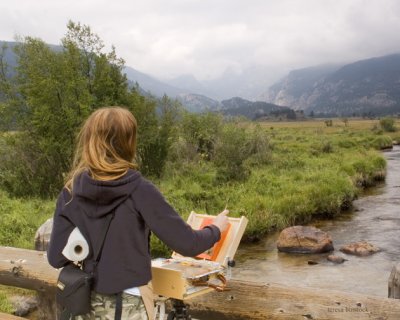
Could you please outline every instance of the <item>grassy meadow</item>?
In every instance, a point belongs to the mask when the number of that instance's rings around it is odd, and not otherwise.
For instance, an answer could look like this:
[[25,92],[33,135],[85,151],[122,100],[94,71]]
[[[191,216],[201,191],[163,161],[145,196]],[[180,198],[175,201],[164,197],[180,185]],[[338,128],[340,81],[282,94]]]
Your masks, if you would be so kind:
[[[151,179],[160,189],[167,199],[185,219],[192,210],[201,213],[215,214],[227,207],[233,217],[244,215],[250,220],[244,239],[251,240],[258,239],[273,230],[279,230],[288,226],[308,222],[315,217],[333,217],[349,206],[363,188],[371,186],[384,179],[386,163],[379,150],[391,146],[393,140],[400,140],[400,134],[393,132],[384,132],[379,126],[379,120],[350,120],[346,123],[339,119],[334,119],[331,126],[327,126],[324,120],[314,120],[299,122],[240,122],[233,125],[254,134],[253,147],[258,150],[240,164],[241,174],[247,177],[242,179],[220,180],[221,173],[214,163],[200,157],[190,160],[169,160],[161,178]],[[0,190],[0,245],[27,248],[32,249],[34,235],[38,227],[52,215],[55,205],[55,199],[46,200],[35,198],[19,198]],[[221,149],[221,161],[229,161],[240,155],[241,151],[233,141],[231,149]],[[0,286],[0,311],[10,312],[11,308],[6,300],[6,296],[16,291]],[[169,252],[157,239],[152,238],[153,255],[165,255]],[[177,157],[182,156],[182,150],[178,148]],[[4,146],[0,135],[0,149]]]
[[263,163],[250,158],[246,166],[251,167],[251,176],[244,182],[229,182],[225,184],[215,184],[215,169],[205,161],[195,165],[190,164],[175,169],[172,165],[170,171],[157,183],[169,201],[186,217],[191,210],[198,212],[217,213],[227,206],[233,216],[245,215],[250,219],[246,232],[246,238],[252,239],[260,237],[272,230],[281,229],[287,226],[310,221],[315,216],[332,217],[351,205],[351,201],[359,194],[362,189],[384,179],[386,163],[379,150],[392,145],[392,139],[396,138],[394,133],[390,136],[378,129],[379,120],[350,120],[346,125],[340,120],[334,120],[332,127],[327,127],[322,119],[302,122],[277,122],[245,123],[238,124],[248,129],[258,126],[257,130],[264,130],[269,138],[267,158]]

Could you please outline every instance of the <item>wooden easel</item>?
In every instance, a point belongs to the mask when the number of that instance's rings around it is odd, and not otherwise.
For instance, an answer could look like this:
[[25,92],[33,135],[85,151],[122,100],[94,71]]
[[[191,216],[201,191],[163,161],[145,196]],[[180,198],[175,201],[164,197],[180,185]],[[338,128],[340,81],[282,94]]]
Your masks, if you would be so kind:
[[[183,300],[215,290],[207,286],[192,288],[183,275],[181,270],[163,268],[162,264],[154,262],[152,266],[152,279],[154,293],[164,298],[157,301],[156,314],[157,319],[157,313],[164,313],[165,307],[165,298],[172,298],[173,306],[173,310],[169,313],[168,320],[173,320],[178,319],[187,320],[191,319]],[[247,218],[243,217],[239,218],[228,217],[229,222],[229,226],[225,232],[221,235],[220,241],[215,244],[210,250],[196,257],[200,263],[203,260],[205,265],[216,265],[225,270],[234,266],[234,257],[248,222]],[[213,222],[215,216],[203,214],[198,214],[192,211],[187,222],[193,229],[198,230]],[[177,260],[186,258],[175,252],[172,255],[171,260]]]

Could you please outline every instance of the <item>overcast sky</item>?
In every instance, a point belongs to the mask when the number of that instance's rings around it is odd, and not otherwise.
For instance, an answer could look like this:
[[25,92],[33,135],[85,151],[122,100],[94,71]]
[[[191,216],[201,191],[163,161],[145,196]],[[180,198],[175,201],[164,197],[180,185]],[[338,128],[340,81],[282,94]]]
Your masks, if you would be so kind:
[[325,63],[351,61],[400,51],[400,1],[396,0],[140,0],[68,0],[1,0],[0,40],[13,40],[16,35],[26,35],[38,37],[49,43],[58,44],[65,33],[68,19],[88,25],[104,40],[106,45],[115,44],[118,55],[126,59],[126,65],[160,78],[167,78],[190,73],[201,79],[214,78],[228,68],[239,72],[249,67],[260,65],[271,67],[271,72],[278,70],[287,70]]

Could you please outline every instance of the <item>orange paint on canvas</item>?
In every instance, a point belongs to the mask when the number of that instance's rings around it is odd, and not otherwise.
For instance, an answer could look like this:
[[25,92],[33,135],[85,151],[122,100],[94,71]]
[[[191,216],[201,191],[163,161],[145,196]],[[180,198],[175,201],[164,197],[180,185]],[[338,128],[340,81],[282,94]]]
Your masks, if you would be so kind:
[[[225,231],[221,234],[221,238],[220,239],[208,252],[198,255],[197,258],[204,259],[212,261],[216,261],[216,260],[225,240],[232,224],[228,223],[228,226]],[[212,218],[204,218],[202,222],[200,229],[202,229],[207,226],[213,223],[214,219]]]

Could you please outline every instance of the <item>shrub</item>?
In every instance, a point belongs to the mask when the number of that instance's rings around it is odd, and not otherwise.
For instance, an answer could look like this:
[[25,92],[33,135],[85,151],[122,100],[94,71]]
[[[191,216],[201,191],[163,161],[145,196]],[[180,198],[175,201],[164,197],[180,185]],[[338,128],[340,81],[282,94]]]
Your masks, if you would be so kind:
[[376,149],[379,150],[385,149],[392,148],[393,144],[392,143],[392,138],[389,136],[383,135],[382,135],[375,137],[371,142],[371,146]]
[[248,129],[249,132],[247,137],[248,143],[249,153],[249,157],[246,161],[246,163],[252,166],[256,165],[260,165],[268,163],[271,161],[271,146],[269,136],[267,132],[258,124],[252,129],[253,130]]
[[222,120],[221,116],[212,113],[200,114],[188,114],[188,113],[183,116],[181,127],[180,134],[194,150],[205,160],[211,160],[214,154],[216,142],[220,133],[222,125]]
[[323,143],[321,147],[321,151],[324,153],[329,153],[333,152],[333,146],[331,142],[329,141],[327,141]]
[[319,144],[313,145],[311,146],[310,153],[314,156],[318,156],[322,153],[331,153],[335,150],[331,141],[326,141],[324,142],[320,142]]
[[247,136],[246,129],[238,127],[234,125],[228,124],[223,129],[216,144],[214,163],[217,167],[217,181],[221,182],[225,182],[230,180],[243,181],[247,179],[250,173],[250,171],[244,165],[244,161],[251,155],[251,149],[247,140]]
[[383,130],[387,132],[394,132],[396,131],[395,122],[394,118],[390,117],[387,117],[380,119],[379,123]]

